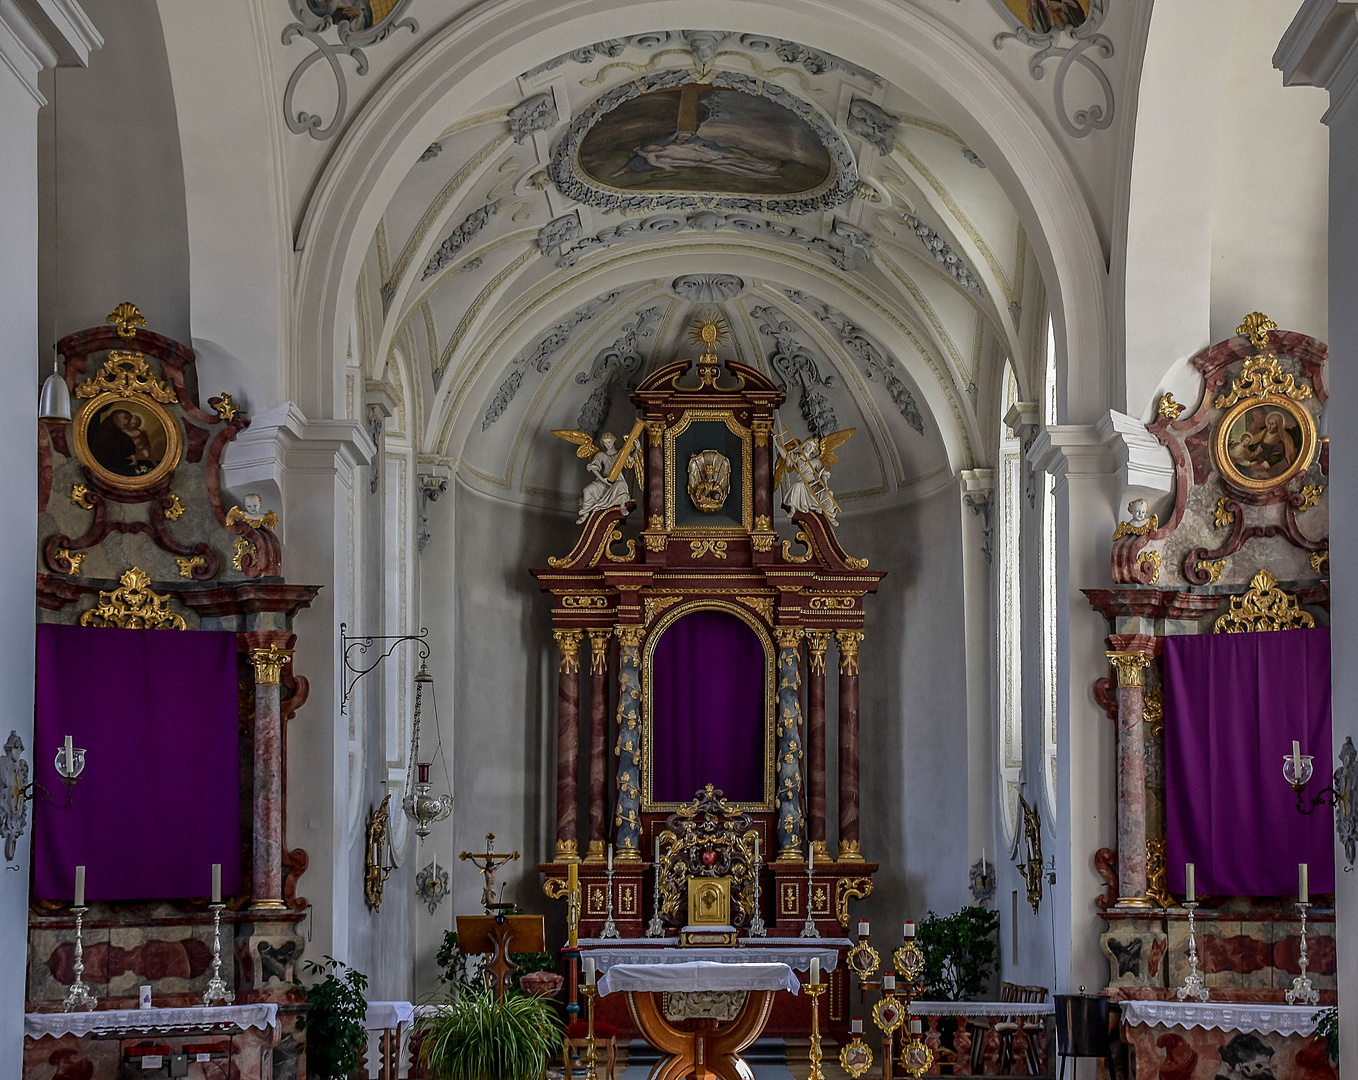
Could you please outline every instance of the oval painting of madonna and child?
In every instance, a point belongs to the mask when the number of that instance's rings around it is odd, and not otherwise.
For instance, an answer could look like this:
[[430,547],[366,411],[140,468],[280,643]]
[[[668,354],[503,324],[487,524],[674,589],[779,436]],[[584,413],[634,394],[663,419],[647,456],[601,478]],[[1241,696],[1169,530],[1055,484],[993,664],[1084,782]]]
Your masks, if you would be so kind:
[[623,103],[599,118],[581,140],[578,156],[580,168],[594,184],[631,193],[733,193],[759,197],[806,194],[829,181],[832,169],[829,152],[806,121],[769,99],[717,87],[688,84],[682,87],[648,92]]
[[177,466],[182,445],[178,425],[170,414],[156,402],[144,397],[106,393],[100,395],[82,410],[74,432],[76,454],[96,478],[111,486],[125,488],[144,488],[157,483]]
[[1243,401],[1229,412],[1220,423],[1214,447],[1218,467],[1224,478],[1234,487],[1253,492],[1270,491],[1285,484],[1311,464],[1317,442],[1315,423],[1305,407],[1285,398],[1270,395],[1264,398]]

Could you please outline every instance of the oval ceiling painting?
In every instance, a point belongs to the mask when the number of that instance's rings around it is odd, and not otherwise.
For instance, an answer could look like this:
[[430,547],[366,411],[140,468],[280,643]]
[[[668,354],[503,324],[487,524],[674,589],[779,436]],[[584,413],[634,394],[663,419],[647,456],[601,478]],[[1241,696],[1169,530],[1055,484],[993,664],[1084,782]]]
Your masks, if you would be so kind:
[[[837,133],[813,107],[779,87],[727,72],[706,84],[694,83],[686,73],[666,72],[659,78],[670,85],[627,84],[606,95],[573,121],[554,154],[550,173],[564,195],[590,205],[631,210],[700,208],[805,213],[834,206],[853,195],[858,177],[850,153]],[[673,86],[676,75],[689,80]]]

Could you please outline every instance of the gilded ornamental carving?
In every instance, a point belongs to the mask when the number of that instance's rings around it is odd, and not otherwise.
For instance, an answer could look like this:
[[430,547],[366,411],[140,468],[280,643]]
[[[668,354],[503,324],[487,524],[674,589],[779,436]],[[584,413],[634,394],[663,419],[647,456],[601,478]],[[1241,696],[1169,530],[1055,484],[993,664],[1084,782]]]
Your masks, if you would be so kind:
[[151,589],[149,576],[138,567],[132,567],[121,576],[119,588],[109,591],[100,590],[98,605],[80,616],[80,626],[99,626],[129,629],[162,629],[185,630],[187,625],[183,617],[170,611],[170,595],[157,593]]

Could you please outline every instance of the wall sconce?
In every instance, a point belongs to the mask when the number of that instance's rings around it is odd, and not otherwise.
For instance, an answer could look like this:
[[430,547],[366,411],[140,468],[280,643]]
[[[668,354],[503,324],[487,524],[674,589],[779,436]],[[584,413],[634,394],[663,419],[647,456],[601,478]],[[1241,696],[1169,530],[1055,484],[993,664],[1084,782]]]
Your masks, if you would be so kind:
[[1293,741],[1293,752],[1283,757],[1282,769],[1284,778],[1297,794],[1297,811],[1310,815],[1324,805],[1333,805],[1336,835],[1344,850],[1347,863],[1346,872],[1351,871],[1358,852],[1358,801],[1354,798],[1358,790],[1358,754],[1351,737],[1347,737],[1339,754],[1340,764],[1334,770],[1331,784],[1318,792],[1307,801],[1304,797],[1305,788],[1314,775],[1313,755],[1301,755],[1299,742]]
[[[65,786],[65,801],[60,803],[44,786],[35,781],[29,782],[29,764],[21,758],[25,747],[16,730],[12,730],[0,756],[0,823],[0,837],[4,842],[4,855],[7,863],[14,862],[18,844],[27,827],[27,804],[40,794],[58,810],[71,806],[71,790],[83,771],[85,763],[85,750],[73,746],[72,736],[66,736],[63,747],[57,751],[54,765]],[[8,868],[18,870],[18,865]]]

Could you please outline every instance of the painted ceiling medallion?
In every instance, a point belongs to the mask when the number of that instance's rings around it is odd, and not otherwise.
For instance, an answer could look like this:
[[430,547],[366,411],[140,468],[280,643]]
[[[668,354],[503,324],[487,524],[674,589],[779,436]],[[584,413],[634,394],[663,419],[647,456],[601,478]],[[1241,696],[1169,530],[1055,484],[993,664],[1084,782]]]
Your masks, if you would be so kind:
[[640,211],[660,209],[707,209],[802,214],[834,207],[854,196],[859,178],[852,156],[842,138],[814,107],[773,83],[726,71],[699,85],[690,71],[665,71],[629,82],[608,92],[573,120],[556,149],[548,174],[563,194],[576,201],[601,208]]

